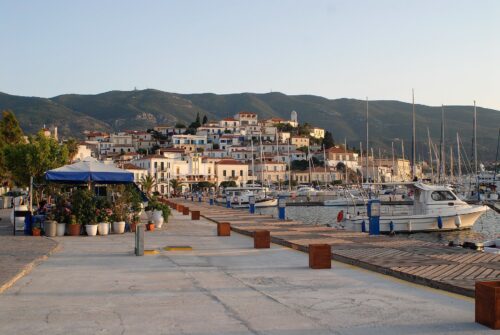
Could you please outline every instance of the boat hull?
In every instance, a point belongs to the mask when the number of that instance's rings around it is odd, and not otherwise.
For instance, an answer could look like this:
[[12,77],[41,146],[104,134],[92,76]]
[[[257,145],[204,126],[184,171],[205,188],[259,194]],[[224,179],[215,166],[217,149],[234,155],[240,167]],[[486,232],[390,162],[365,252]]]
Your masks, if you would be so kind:
[[[405,233],[420,232],[452,231],[457,230],[470,229],[479,218],[488,208],[485,206],[477,206],[476,208],[466,211],[441,215],[437,214],[421,215],[408,215],[380,217],[380,233],[401,232]],[[366,232],[369,226],[367,217],[353,217],[355,218],[345,220],[344,222],[346,229],[356,231],[362,231],[362,223],[364,220]],[[438,222],[441,216],[442,227],[440,229]],[[392,221],[392,230],[391,228]]]
[[[257,200],[255,203],[255,208],[270,207],[276,207],[278,203],[278,199],[265,199],[261,200]],[[231,207],[234,208],[249,208],[249,202],[231,202]],[[225,204],[225,200],[218,200],[217,202],[220,204]]]

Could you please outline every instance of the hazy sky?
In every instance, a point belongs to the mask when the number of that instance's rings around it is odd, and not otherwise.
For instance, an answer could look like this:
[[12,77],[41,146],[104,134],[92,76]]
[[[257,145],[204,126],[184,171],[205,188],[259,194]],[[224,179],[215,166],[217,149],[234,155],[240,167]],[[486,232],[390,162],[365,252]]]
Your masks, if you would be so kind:
[[38,1],[0,0],[0,91],[12,94],[49,97],[66,93],[98,93],[116,89],[125,90],[151,88],[180,93],[222,93],[279,91],[289,94],[316,94],[331,98],[347,97],[356,98],[411,100],[411,88],[415,88],[417,102],[427,104],[471,104],[475,98],[480,106],[500,109],[500,1],[419,0],[323,1],[234,0],[164,1],[84,0]]

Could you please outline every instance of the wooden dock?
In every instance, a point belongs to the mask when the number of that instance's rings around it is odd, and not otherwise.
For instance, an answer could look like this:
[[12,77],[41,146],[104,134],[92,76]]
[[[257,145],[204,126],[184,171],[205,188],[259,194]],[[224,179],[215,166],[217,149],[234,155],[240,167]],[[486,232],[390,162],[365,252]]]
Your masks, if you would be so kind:
[[314,226],[291,220],[281,221],[269,215],[250,214],[248,210],[238,209],[230,209],[219,206],[211,206],[207,203],[193,202],[182,199],[173,199],[174,202],[184,204],[192,210],[200,210],[202,217],[214,222],[230,222],[232,231],[251,236],[256,229],[270,230],[272,243],[281,245],[308,253],[308,245],[315,243],[326,243],[331,245],[333,260],[353,265],[415,283],[464,295],[474,298],[474,286],[476,280],[500,280],[500,255],[479,252],[467,249],[447,246],[435,243],[400,237],[381,236],[371,237],[367,233],[353,232],[322,226]]

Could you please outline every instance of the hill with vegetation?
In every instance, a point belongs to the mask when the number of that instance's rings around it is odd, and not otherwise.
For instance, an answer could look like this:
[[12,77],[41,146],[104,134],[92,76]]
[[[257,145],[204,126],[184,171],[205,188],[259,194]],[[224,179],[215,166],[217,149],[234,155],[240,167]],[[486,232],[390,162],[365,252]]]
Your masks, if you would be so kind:
[[[345,138],[350,146],[359,147],[359,142],[365,139],[366,101],[352,99],[328,99],[323,97],[310,95],[287,95],[277,92],[263,94],[247,93],[216,95],[218,94],[180,94],[149,89],[129,91],[114,91],[93,95],[66,94],[50,98],[26,97],[16,96],[0,93],[0,109],[11,109],[16,114],[24,131],[28,133],[35,132],[45,125],[50,126],[57,125],[62,136],[78,136],[84,130],[107,130],[146,129],[158,124],[192,123],[198,114],[202,117],[206,115],[210,121],[233,115],[242,110],[256,112],[260,119],[279,117],[288,119],[292,110],[298,111],[299,122],[321,127],[332,132],[336,142],[343,142]],[[411,117],[412,105],[403,101],[369,101],[371,147],[383,149],[388,154],[393,141],[397,151],[401,152],[401,140],[405,142],[406,154],[409,155],[411,136]],[[500,125],[500,111],[478,107],[478,146],[482,160],[491,160],[495,158],[498,129]],[[445,106],[446,142],[455,144],[457,131],[469,153],[472,134],[473,106]],[[416,105],[417,137],[418,151],[420,155],[427,155],[427,128],[436,143],[440,139],[441,107]]]

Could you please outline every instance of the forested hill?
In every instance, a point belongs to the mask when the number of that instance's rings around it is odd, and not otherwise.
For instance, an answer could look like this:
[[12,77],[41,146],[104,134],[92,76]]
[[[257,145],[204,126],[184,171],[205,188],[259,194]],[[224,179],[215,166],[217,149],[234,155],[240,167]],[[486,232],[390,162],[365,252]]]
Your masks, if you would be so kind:
[[[286,95],[278,92],[264,94],[244,93],[219,95],[215,94],[180,94],[148,89],[132,91],[114,91],[93,95],[68,94],[51,98],[25,97],[0,93],[0,109],[12,109],[17,116],[24,131],[30,133],[39,130],[44,124],[48,126],[57,125],[62,136],[79,136],[83,130],[108,130],[145,129],[157,124],[173,124],[177,122],[191,123],[199,112],[201,117],[207,115],[208,119],[218,119],[232,115],[242,110],[256,112],[261,119],[273,117],[289,118],[292,109],[297,111],[301,123],[307,122],[313,125],[322,127],[332,132],[336,141],[343,142],[345,137],[349,144],[359,147],[359,141],[364,141],[365,135],[366,101],[351,99],[327,99],[319,96],[307,95]],[[370,123],[370,138],[375,151],[380,146],[387,152],[392,141],[396,141],[396,148],[400,151],[400,139],[404,140],[408,154],[411,140],[411,104],[397,101],[369,101]],[[478,146],[482,160],[491,160],[495,159],[498,130],[500,126],[500,111],[478,107]],[[465,145],[470,147],[472,131],[473,106],[445,106],[445,114],[446,140],[450,145],[456,141],[457,130]],[[441,108],[422,105],[416,105],[416,111],[418,150],[421,155],[427,155],[427,127],[435,142],[440,137]]]

